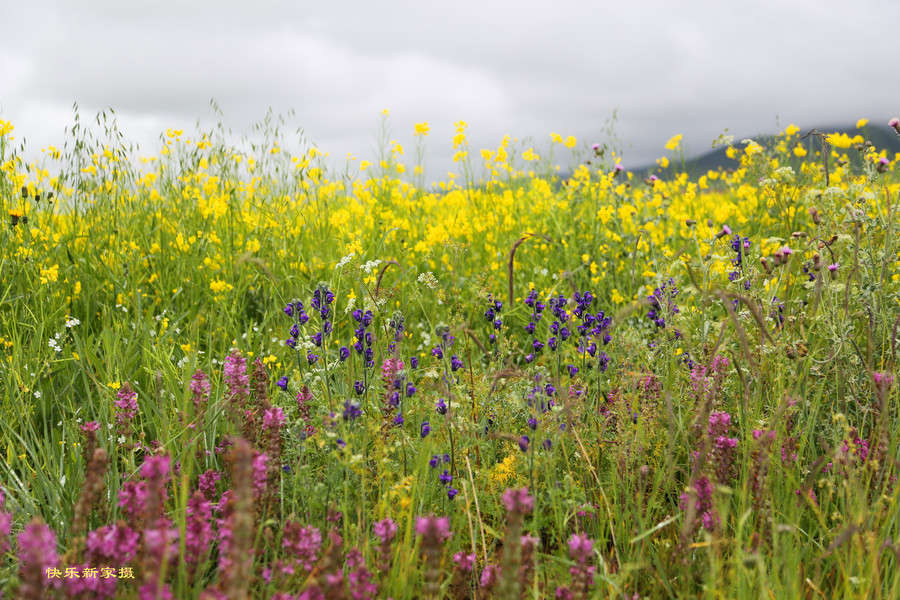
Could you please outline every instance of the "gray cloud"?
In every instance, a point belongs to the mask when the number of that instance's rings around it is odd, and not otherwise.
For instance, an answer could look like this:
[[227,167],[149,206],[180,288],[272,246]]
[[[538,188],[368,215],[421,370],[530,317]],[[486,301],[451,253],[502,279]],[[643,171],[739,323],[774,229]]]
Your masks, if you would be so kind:
[[634,166],[657,157],[668,137],[682,132],[688,151],[701,152],[727,127],[739,138],[796,123],[802,126],[851,123],[862,116],[881,123],[894,115],[900,86],[887,68],[898,50],[894,30],[900,8],[887,0],[861,0],[851,3],[822,0],[719,2],[646,0],[642,2],[478,2],[462,0],[451,5],[409,1],[300,3],[287,0],[251,3],[233,1],[69,2],[16,3],[4,8],[4,35],[0,40],[0,72],[5,82],[0,111],[34,147],[60,143],[76,100],[86,116],[113,106],[124,133],[150,154],[167,126],[192,130],[197,119],[207,128],[217,119],[208,106],[213,97],[222,109],[226,123],[239,137],[271,109],[280,114],[294,108],[293,126],[300,126],[311,141],[340,161],[351,151],[357,158],[371,158],[383,107],[391,110],[391,134],[411,151],[413,123],[428,121],[432,127],[426,162],[431,180],[451,169],[453,122],[468,121],[471,149],[495,148],[505,133],[546,148],[551,130],[590,143],[600,135],[605,121],[617,110],[616,131],[625,144],[625,164]]

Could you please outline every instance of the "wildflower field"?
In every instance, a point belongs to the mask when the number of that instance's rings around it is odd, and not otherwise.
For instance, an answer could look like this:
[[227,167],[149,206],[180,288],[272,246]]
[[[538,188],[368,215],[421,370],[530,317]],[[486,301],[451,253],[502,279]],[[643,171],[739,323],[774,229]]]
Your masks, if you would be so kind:
[[[463,121],[452,140],[431,140],[427,123],[416,125],[412,150],[391,140],[385,119],[380,156],[335,170],[318,149],[284,133],[275,119],[263,122],[258,141],[239,149],[229,144],[221,131],[166,131],[153,157],[134,152],[105,113],[92,129],[77,120],[60,144],[29,163],[11,123],[0,121],[0,585],[7,598],[268,598],[280,600],[331,598],[900,598],[900,430],[895,369],[900,309],[897,159],[866,140],[870,124],[860,120],[855,137],[789,128],[765,144],[720,137],[735,168],[682,174],[681,135],[670,139],[653,175],[623,170],[614,148],[552,133],[543,154],[507,136],[494,149],[470,149]],[[425,143],[453,145],[457,170],[435,186],[425,184]]]

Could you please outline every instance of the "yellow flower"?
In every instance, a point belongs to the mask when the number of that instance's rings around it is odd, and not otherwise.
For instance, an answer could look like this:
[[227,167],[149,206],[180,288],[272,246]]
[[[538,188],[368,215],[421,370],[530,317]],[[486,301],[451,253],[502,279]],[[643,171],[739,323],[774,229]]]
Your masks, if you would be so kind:
[[529,148],[529,149],[522,153],[522,158],[527,161],[532,161],[539,160],[541,157],[534,152],[533,148]]
[[862,128],[868,123],[868,119],[863,118],[856,122],[856,128]]
[[677,149],[681,142],[682,138],[682,134],[677,134],[668,140],[665,146],[666,149],[671,151]]
[[230,284],[222,280],[217,279],[210,282],[210,289],[215,292],[218,293],[225,291],[229,291],[233,289],[233,285]]
[[119,390],[121,386],[120,382],[116,381],[114,382],[110,382],[106,385],[111,388],[115,390]]
[[575,136],[567,136],[565,139],[564,143],[565,147],[572,149],[577,143],[577,140]]
[[46,284],[50,282],[55,282],[58,280],[59,270],[59,265],[53,265],[47,269],[41,268],[40,271],[41,275],[40,277],[40,281],[42,284]]
[[798,145],[794,147],[793,152],[797,157],[803,157],[807,155],[807,151],[806,150],[802,145]]
[[799,131],[799,127],[793,124],[791,124],[786,128],[785,133],[785,135],[790,137],[798,133]]
[[668,167],[670,163],[668,158],[666,157],[662,157],[656,161],[660,166],[660,167],[664,169]]
[[419,123],[414,125],[414,136],[427,136],[430,130],[429,126],[427,122]]

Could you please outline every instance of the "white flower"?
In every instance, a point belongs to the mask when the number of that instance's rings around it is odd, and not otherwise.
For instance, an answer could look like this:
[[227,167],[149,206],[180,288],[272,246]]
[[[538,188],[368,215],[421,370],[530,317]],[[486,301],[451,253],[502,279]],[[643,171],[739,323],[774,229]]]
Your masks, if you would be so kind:
[[370,274],[372,270],[378,267],[382,263],[381,259],[373,261],[369,261],[365,264],[363,268],[366,274]]
[[335,270],[338,270],[342,268],[352,261],[356,254],[351,252],[351,253],[341,259],[342,260],[335,265]]
[[68,328],[72,328],[80,324],[81,323],[79,319],[75,318],[70,318],[72,319],[67,319],[65,325]]
[[42,393],[39,391],[35,391],[34,393],[34,397],[39,399],[40,397],[41,399]]

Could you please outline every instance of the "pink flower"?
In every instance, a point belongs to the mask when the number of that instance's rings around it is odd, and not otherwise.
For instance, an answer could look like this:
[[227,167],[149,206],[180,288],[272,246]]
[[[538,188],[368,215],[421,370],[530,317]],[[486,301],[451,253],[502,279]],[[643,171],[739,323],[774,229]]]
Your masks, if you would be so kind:
[[311,571],[318,560],[317,555],[322,543],[322,537],[319,529],[312,526],[303,527],[298,522],[288,522],[285,526],[282,541],[282,546],[292,558],[297,559],[300,565],[307,571]]
[[199,410],[201,405],[207,401],[211,389],[211,385],[206,374],[200,369],[198,369],[191,378],[190,389],[192,393],[192,399],[197,409]]
[[265,453],[259,453],[255,455],[253,462],[254,486],[254,496],[258,499],[262,496],[265,490],[267,478],[267,469],[268,455]]
[[534,498],[528,495],[527,487],[518,489],[508,488],[503,494],[502,501],[507,511],[511,513],[526,514],[530,513],[533,509],[534,503]]
[[232,401],[241,401],[249,395],[249,378],[247,374],[246,361],[241,355],[239,351],[235,349],[224,359],[224,368],[225,382],[228,389],[228,394]]
[[398,530],[398,524],[389,518],[387,518],[380,521],[375,522],[373,526],[373,530],[376,536],[380,539],[382,543],[388,543],[393,540]]
[[84,424],[80,426],[81,431],[86,433],[89,432],[96,432],[100,427],[100,423],[96,421],[92,421]]
[[186,559],[188,563],[199,563],[207,551],[212,538],[211,523],[212,513],[211,504],[204,496],[202,492],[196,491],[188,501],[186,512],[185,537]]
[[582,564],[586,563],[591,556],[593,551],[593,542],[588,538],[586,534],[573,534],[568,541],[569,553],[570,557]]
[[437,517],[432,515],[425,517],[416,517],[415,531],[418,535],[422,536],[425,543],[442,543],[452,536],[448,517]]
[[894,378],[892,374],[888,372],[873,372],[873,378],[875,385],[879,388],[883,387],[888,388],[893,384]]
[[474,568],[476,557],[473,553],[458,552],[453,555],[453,561],[459,568],[462,573],[466,575],[471,574]]
[[273,407],[266,410],[263,419],[263,428],[268,430],[270,429],[278,431],[281,429],[285,422],[285,418],[283,410],[279,407]]
[[215,493],[216,484],[221,478],[221,473],[213,469],[209,469],[199,476],[198,488],[208,500],[212,500]]
[[170,457],[163,455],[161,456],[152,456],[147,458],[144,462],[141,468],[141,476],[149,481],[158,482],[158,484],[164,484],[169,480],[170,464]]
[[140,534],[125,525],[113,525],[99,528],[88,533],[86,544],[86,557],[90,563],[111,566],[119,566],[124,565],[132,561],[136,555],[139,546]]
[[480,584],[482,588],[490,589],[499,581],[500,569],[498,565],[492,564],[488,564],[483,568],[480,578]]
[[18,537],[19,577],[22,583],[19,592],[21,598],[38,598],[45,597],[44,591],[49,587],[60,584],[58,580],[48,579],[46,575],[46,569],[58,567],[59,561],[57,554],[57,543],[55,533],[45,524],[36,518],[27,524]]
[[117,408],[116,413],[116,422],[121,425],[130,422],[135,416],[138,410],[137,393],[133,391],[129,383],[125,382],[121,387],[117,394],[117,400],[113,402]]
[[143,518],[145,513],[148,494],[146,481],[131,480],[122,485],[119,491],[118,500],[118,506],[123,509],[123,513],[130,522],[135,522]]

